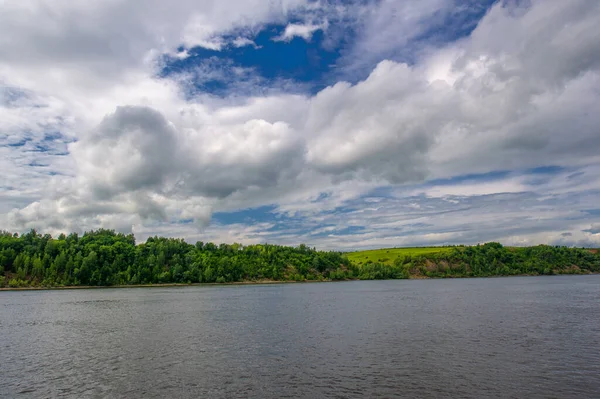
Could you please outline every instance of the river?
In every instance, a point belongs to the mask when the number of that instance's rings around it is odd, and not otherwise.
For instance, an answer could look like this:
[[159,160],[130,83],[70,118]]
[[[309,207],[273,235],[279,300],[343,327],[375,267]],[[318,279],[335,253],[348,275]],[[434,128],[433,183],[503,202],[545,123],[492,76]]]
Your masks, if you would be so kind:
[[560,276],[432,280],[370,281],[298,284],[0,292],[0,396],[7,397],[237,398],[392,398],[600,398],[600,276]]

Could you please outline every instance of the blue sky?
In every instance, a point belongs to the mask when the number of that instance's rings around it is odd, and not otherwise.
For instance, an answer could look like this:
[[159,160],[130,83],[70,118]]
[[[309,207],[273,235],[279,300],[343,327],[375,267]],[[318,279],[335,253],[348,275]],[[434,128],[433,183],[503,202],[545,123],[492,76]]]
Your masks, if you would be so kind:
[[225,70],[225,74],[206,81],[200,80],[194,83],[193,90],[218,95],[225,95],[234,90],[238,79],[229,72],[233,67],[252,71],[247,75],[243,75],[242,79],[259,78],[263,80],[265,85],[276,85],[282,80],[290,81],[314,93],[324,88],[335,70],[336,63],[339,59],[343,50],[342,43],[337,44],[341,47],[329,48],[324,47],[324,33],[320,30],[316,31],[308,41],[299,37],[295,37],[288,41],[280,41],[274,40],[285,31],[285,25],[267,25],[251,39],[255,44],[249,44],[238,48],[232,45],[218,51],[199,47],[188,49],[179,48],[187,51],[189,55],[186,59],[179,59],[175,57],[166,57],[164,67],[161,72],[161,77],[167,78],[171,75],[188,71],[200,65],[214,64]]
[[[354,83],[366,78],[376,64],[385,59],[414,64],[421,48],[431,46],[439,46],[467,37],[475,28],[478,22],[495,2],[494,0],[470,0],[457,3],[451,10],[443,8],[423,17],[419,24],[424,25],[417,34],[401,46],[394,46],[370,59],[358,70],[353,69],[353,46],[362,28],[359,24],[353,25],[345,18],[327,20],[326,26],[316,26],[309,36],[294,36],[284,39],[286,28],[291,24],[304,25],[303,15],[292,16],[284,23],[271,23],[260,26],[253,32],[235,31],[223,36],[222,40],[227,44],[217,49],[199,46],[188,48],[180,45],[176,52],[188,54],[185,58],[166,54],[158,76],[164,78],[192,71],[196,68],[208,66],[218,69],[224,73],[196,76],[188,88],[193,95],[200,92],[223,96],[234,94],[239,88],[240,80],[260,79],[261,87],[278,87],[284,82],[295,86],[298,91],[307,92],[313,95],[341,79]],[[231,70],[236,69],[246,70],[247,74],[237,75]],[[353,4],[353,2],[342,2],[339,4]],[[236,43],[242,37],[244,42]]]
[[593,27],[600,23],[600,5],[586,0],[485,0],[408,0],[346,1],[282,0],[273,2],[228,0],[223,2],[180,0],[168,8],[153,0],[141,7],[132,1],[53,4],[51,14],[41,0],[25,6],[14,3],[0,6],[0,34],[12,40],[0,42],[0,169],[0,228],[21,233],[31,228],[54,234],[105,227],[136,234],[139,241],[156,234],[203,241],[251,243],[266,242],[346,250],[392,246],[466,244],[495,240],[510,245],[550,244],[600,246],[600,168],[597,107],[600,90],[600,36]]

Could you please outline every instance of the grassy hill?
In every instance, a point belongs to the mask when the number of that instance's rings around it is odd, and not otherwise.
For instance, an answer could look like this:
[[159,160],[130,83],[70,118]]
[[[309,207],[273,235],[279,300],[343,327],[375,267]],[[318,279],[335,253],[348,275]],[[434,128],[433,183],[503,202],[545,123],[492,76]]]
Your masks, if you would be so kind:
[[600,255],[597,250],[544,245],[528,247],[505,247],[499,243],[492,242],[475,246],[395,248],[351,252],[345,254],[356,269],[353,273],[360,279],[423,278],[462,277],[478,277],[522,275],[581,274],[600,273]]
[[388,265],[392,265],[398,257],[426,255],[447,252],[453,247],[407,247],[405,248],[389,248],[351,252],[346,254],[349,259],[350,260],[358,265],[367,263],[369,261]]

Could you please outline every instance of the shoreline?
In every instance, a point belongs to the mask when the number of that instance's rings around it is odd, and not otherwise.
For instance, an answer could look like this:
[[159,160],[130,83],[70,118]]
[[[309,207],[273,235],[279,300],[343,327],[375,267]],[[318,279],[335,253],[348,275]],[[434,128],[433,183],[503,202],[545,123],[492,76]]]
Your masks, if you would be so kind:
[[99,289],[155,288],[182,287],[236,286],[237,285],[265,285],[288,284],[327,283],[362,281],[377,281],[436,280],[471,279],[494,278],[531,277],[580,276],[600,275],[600,273],[583,273],[579,274],[563,273],[564,274],[542,275],[531,275],[527,274],[503,276],[504,275],[488,276],[477,276],[435,277],[416,276],[405,279],[362,280],[358,279],[332,280],[312,280],[296,281],[274,280],[254,280],[220,283],[170,283],[148,284],[124,285],[102,286],[59,286],[45,287],[41,286],[33,287],[0,287],[0,292],[5,291],[47,291]]
[[52,286],[46,287],[42,286],[18,287],[0,287],[0,291],[31,291],[54,290],[67,290],[90,289],[108,289],[115,288],[119,289],[132,288],[146,288],[185,287],[218,286],[252,285],[294,284],[317,283],[349,281],[361,281],[356,279],[351,280],[314,280],[296,281],[274,280],[241,281],[221,283],[167,283],[147,284],[125,285],[99,286]]

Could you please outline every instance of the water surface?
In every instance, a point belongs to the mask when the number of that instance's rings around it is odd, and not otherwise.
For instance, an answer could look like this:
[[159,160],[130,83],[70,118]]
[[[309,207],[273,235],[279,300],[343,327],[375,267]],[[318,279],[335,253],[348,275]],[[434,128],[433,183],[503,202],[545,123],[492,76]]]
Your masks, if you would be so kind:
[[370,281],[335,283],[269,285],[0,292],[0,397],[91,397],[266,398],[458,397],[469,398],[600,398],[600,276],[541,277],[407,281]]

